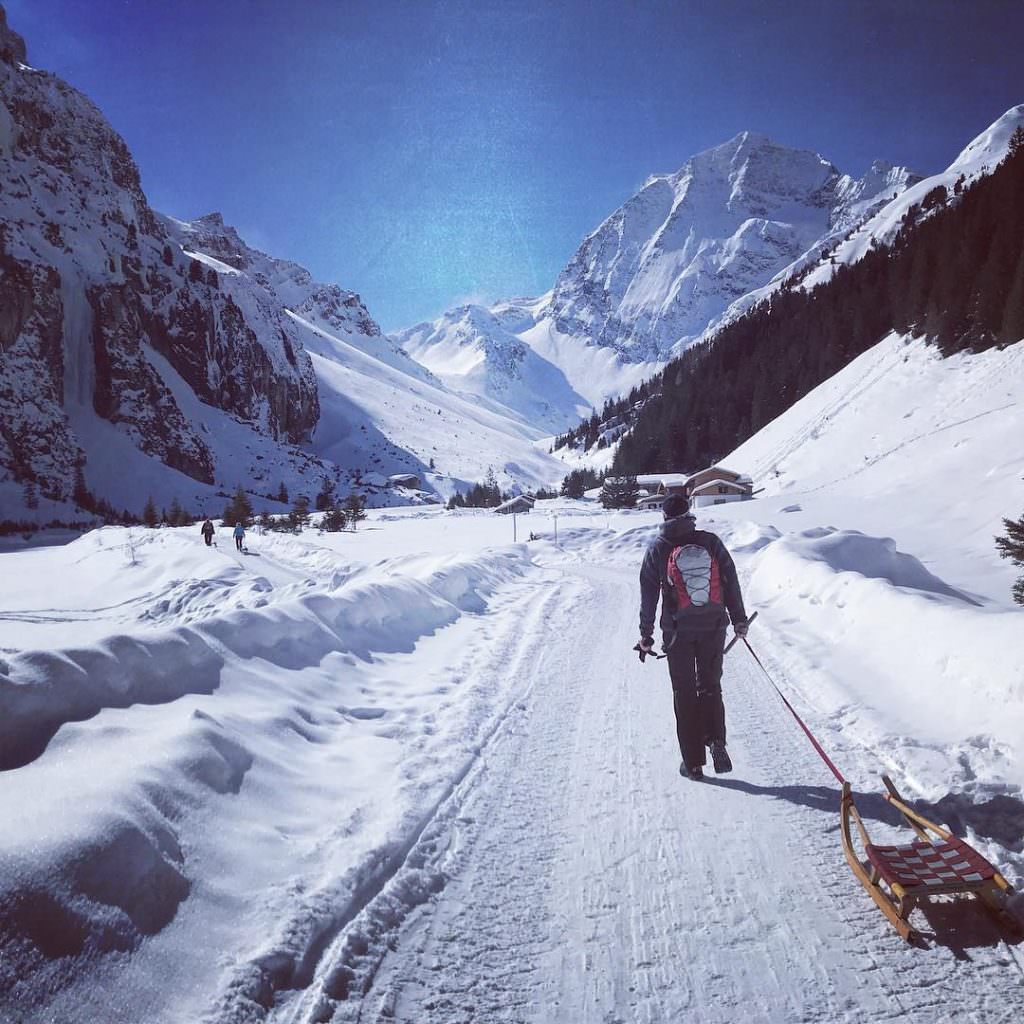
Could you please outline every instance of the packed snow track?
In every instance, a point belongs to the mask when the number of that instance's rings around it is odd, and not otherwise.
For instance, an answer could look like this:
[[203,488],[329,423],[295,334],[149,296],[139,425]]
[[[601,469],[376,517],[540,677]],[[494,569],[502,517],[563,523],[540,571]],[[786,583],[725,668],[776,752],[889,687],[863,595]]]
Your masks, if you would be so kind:
[[[1015,1021],[1024,1007],[1024,959],[980,912],[960,916],[948,911],[921,920],[933,941],[930,951],[911,950],[896,938],[850,875],[838,844],[838,787],[739,648],[729,655],[725,675],[735,773],[696,784],[679,778],[667,672],[663,666],[639,666],[633,654],[633,578],[619,571],[577,568],[587,588],[574,611],[576,637],[545,646],[533,667],[533,684],[445,817],[443,835],[431,835],[428,860],[446,881],[438,896],[418,909],[359,986],[366,996],[338,1003],[324,998],[337,965],[329,955],[318,971],[322,989],[300,1012],[288,1007],[281,1021],[509,1022],[572,1021],[617,1024],[696,1021]],[[876,829],[894,821],[881,800],[861,800]]]

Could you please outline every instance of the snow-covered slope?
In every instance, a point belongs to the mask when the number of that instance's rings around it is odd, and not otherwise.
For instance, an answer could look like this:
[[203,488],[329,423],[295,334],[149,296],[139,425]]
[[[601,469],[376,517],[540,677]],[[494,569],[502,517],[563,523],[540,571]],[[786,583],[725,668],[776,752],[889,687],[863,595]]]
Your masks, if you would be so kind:
[[906,534],[894,535],[900,546],[914,551],[924,544],[934,553],[936,572],[959,587],[1003,604],[1008,603],[1012,567],[996,555],[992,537],[1001,530],[1001,517],[1018,517],[1024,509],[1024,455],[1019,440],[1024,434],[1024,343],[975,355],[959,354],[945,359],[922,339],[909,340],[892,334],[820,385],[722,461],[751,474],[768,499],[802,505],[806,496],[829,502],[841,524],[845,507],[855,509],[861,528],[874,532],[892,530],[893,508],[898,506]]
[[[810,249],[820,251],[920,179],[909,171],[877,161],[859,180],[844,174],[817,153],[788,149],[749,131],[694,157],[675,174],[652,177],[641,191],[603,222],[582,244],[559,276],[552,292],[538,299],[455,309],[436,320],[397,333],[394,338],[415,358],[461,390],[508,405],[527,416],[542,412],[545,424],[565,428],[579,415],[578,395],[595,408],[657,371],[666,359],[711,330],[728,307],[762,287]],[[543,361],[541,374],[517,340]]]
[[1012,602],[1011,585],[1020,570],[998,557],[993,538],[1005,532],[1002,521],[1024,513],[1024,343],[945,359],[923,341],[892,334],[820,385],[722,461],[753,476],[760,493],[755,501],[708,510],[749,570],[748,599],[760,611],[772,665],[798,683],[810,707],[838,733],[832,748],[870,748],[884,769],[906,779],[915,791],[947,802],[947,821],[974,822],[981,836],[1003,835],[1019,851],[1020,828],[997,828],[1018,819],[1024,774],[1024,654],[1021,609]]
[[348,481],[367,474],[415,473],[444,496],[456,486],[482,479],[492,467],[502,485],[549,485],[558,479],[560,466],[537,442],[547,431],[516,411],[497,403],[482,407],[478,401],[453,393],[442,381],[383,334],[355,293],[314,281],[308,271],[293,262],[277,259],[248,246],[216,213],[193,222],[167,221],[184,251],[224,274],[224,287],[242,310],[281,310],[289,334],[310,357],[316,378],[320,416],[305,448]]

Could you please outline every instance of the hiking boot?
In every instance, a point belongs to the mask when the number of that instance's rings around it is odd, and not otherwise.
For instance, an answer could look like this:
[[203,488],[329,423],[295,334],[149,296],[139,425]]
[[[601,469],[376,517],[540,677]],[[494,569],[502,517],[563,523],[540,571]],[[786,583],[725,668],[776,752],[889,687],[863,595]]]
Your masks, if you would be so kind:
[[732,763],[725,746],[723,742],[717,741],[710,744],[710,748],[714,769],[716,774],[724,774],[732,771]]
[[680,775],[684,778],[688,778],[694,780],[700,780],[704,778],[703,768],[699,765],[691,767],[687,766],[685,762],[681,762],[679,769]]

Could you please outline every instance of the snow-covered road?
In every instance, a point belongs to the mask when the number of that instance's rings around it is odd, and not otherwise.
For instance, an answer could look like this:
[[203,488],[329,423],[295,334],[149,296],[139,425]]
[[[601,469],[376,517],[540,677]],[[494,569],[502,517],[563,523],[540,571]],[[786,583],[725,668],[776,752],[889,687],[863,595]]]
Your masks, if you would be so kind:
[[[622,571],[574,568],[588,588],[575,610],[579,632],[544,647],[533,666],[534,683],[495,742],[489,746],[443,836],[431,839],[446,885],[436,900],[419,908],[372,979],[365,999],[330,1005],[335,1017],[283,1015],[282,1020],[481,1022],[706,1022],[1018,1020],[1024,1007],[1024,961],[981,913],[928,919],[937,940],[928,952],[907,948],[894,936],[847,870],[838,841],[838,787],[741,649],[728,658],[725,677],[735,774],[697,784],[679,779],[667,671],[662,665],[640,667],[631,651],[635,583]],[[892,821],[880,799],[861,799],[866,816]]]
[[[5,1024],[315,1024],[442,1024],[708,1022],[1018,1021],[1024,1013],[1024,956],[980,912],[918,911],[915,925],[934,939],[925,951],[904,946],[854,880],[839,848],[837,786],[742,647],[727,656],[724,681],[735,773],[696,784],[679,778],[669,683],[664,663],[639,664],[635,656],[638,559],[655,519],[579,511],[551,541],[509,547],[499,517],[382,514],[359,536],[251,537],[252,557],[204,549],[190,530],[143,533],[126,568],[123,533],[103,530],[63,549],[21,553],[6,563],[21,574],[0,609],[0,694],[12,739],[40,731],[0,776],[0,1019]],[[850,611],[843,633],[822,633],[837,579],[843,583],[833,617],[869,592],[896,623],[925,604],[953,617],[992,615],[939,590],[935,580],[879,539],[818,528],[787,536],[771,525],[719,520],[762,615],[751,640],[854,783],[861,810],[878,839],[901,835],[879,795],[879,771],[915,778],[1018,880],[1022,875],[1014,749],[982,734],[951,744],[926,721],[918,740],[878,725],[883,675],[858,697],[844,667],[869,621]],[[47,574],[64,583],[59,610],[41,617]],[[71,701],[88,679],[90,705]]]

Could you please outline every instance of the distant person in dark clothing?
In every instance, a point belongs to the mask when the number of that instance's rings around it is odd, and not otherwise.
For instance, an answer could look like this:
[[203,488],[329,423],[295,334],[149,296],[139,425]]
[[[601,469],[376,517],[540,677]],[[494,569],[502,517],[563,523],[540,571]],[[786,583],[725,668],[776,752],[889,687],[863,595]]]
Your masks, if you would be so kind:
[[706,745],[710,747],[716,774],[733,769],[726,748],[726,729],[721,680],[725,634],[730,619],[737,636],[747,635],[747,617],[733,560],[718,535],[697,529],[686,496],[672,493],[663,504],[664,521],[658,537],[648,546],[641,569],[640,651],[653,654],[655,617],[660,595],[662,599],[660,624],[673,690],[677,734],[682,760],[679,774],[695,779],[702,779]]
[[201,532],[205,540],[206,546],[211,546],[215,530],[212,522],[208,517],[201,526]]
[[242,523],[238,522],[234,528],[233,535],[236,544],[236,548],[239,552],[243,551],[243,544],[245,536],[245,529]]

